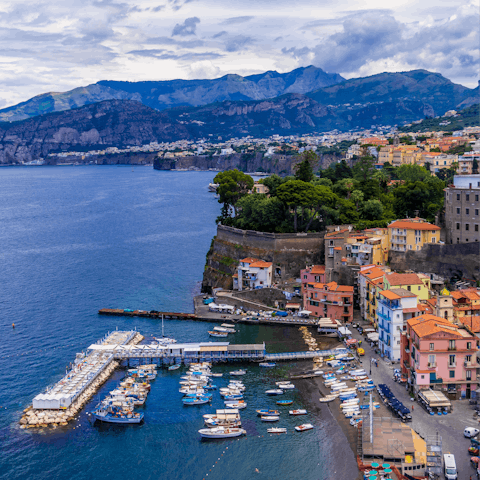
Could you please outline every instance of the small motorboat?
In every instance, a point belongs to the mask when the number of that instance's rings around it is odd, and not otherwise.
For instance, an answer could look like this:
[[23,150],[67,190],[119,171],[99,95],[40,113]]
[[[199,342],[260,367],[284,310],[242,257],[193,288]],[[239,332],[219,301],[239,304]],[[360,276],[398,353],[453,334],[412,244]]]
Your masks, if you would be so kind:
[[286,428],[282,428],[278,427],[277,428],[273,427],[274,428],[268,428],[267,431],[269,433],[287,433],[287,429]]
[[245,401],[241,400],[238,402],[229,403],[231,402],[225,402],[225,404],[228,408],[235,409],[243,409],[247,407],[247,403]]
[[241,376],[246,374],[247,372],[246,370],[240,369],[238,370],[232,371],[231,370],[230,375],[237,376]]
[[329,402],[334,400],[338,397],[335,395],[327,395],[324,397],[319,399],[320,402]]
[[281,395],[285,392],[281,389],[270,389],[265,392],[267,396],[268,395],[270,396],[277,395]]
[[275,422],[279,420],[280,418],[279,416],[269,415],[267,416],[261,416],[261,421],[268,422]]
[[293,400],[280,400],[276,402],[277,405],[284,406],[288,406],[293,404]]
[[217,389],[217,385],[210,384],[205,386],[204,385],[204,390],[215,390]]
[[224,400],[234,400],[236,401],[244,399],[242,394],[234,394],[232,395],[226,395],[224,396]]
[[219,377],[219,378],[223,376],[223,373],[211,373],[209,374],[213,377]]
[[293,410],[289,411],[289,414],[295,416],[301,415],[305,415],[307,414],[307,410],[303,409],[295,409],[297,410]]
[[314,428],[314,427],[312,424],[308,423],[307,424],[303,424],[298,426],[295,426],[295,430],[301,432],[308,430],[310,430]]
[[172,365],[168,367],[169,372],[170,371],[173,371],[179,369],[181,366],[181,364],[175,364],[177,365]]
[[263,362],[258,364],[260,365],[258,366],[265,368],[271,368],[276,366],[276,363],[273,363]]
[[228,335],[229,334],[225,332],[213,331],[208,331],[209,335],[213,337],[222,338],[226,338]]
[[194,405],[200,405],[208,403],[211,401],[211,397],[203,396],[199,396],[201,397],[189,398],[191,397],[186,397],[182,398],[182,401],[185,406]]
[[233,324],[222,323],[221,326],[221,327],[228,328],[235,328],[235,325]]
[[219,327],[217,326],[212,329],[215,331],[226,333],[236,333],[236,332],[235,328],[221,326]]
[[261,410],[256,410],[256,412],[258,415],[259,416],[277,416],[281,413],[280,412],[276,410],[260,409]]
[[287,389],[295,389],[295,385],[290,383],[286,383],[284,384],[278,384],[278,386],[279,388],[284,390]]
[[211,439],[220,439],[225,438],[238,437],[246,434],[245,430],[241,428],[229,427],[223,427],[219,427],[200,429],[198,432],[202,438]]

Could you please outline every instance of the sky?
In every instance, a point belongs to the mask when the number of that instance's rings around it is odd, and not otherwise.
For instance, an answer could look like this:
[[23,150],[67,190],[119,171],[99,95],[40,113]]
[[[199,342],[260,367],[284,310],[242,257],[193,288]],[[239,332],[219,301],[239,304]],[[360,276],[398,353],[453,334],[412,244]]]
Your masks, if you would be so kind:
[[440,73],[454,82],[470,87],[477,87],[479,74],[479,0],[362,0],[308,0],[2,0],[0,7],[0,108],[13,105],[45,92],[59,92],[105,80],[125,80],[129,81],[207,78],[215,78],[228,73],[247,75],[272,70],[286,72],[299,67],[313,65],[331,73],[338,73],[347,78],[363,77],[387,71],[406,71],[420,68]]

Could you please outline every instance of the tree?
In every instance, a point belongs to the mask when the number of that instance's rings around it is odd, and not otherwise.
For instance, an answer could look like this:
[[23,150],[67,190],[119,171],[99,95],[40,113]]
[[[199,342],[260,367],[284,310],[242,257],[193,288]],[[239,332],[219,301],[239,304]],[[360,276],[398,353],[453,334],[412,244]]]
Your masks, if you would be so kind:
[[397,170],[397,175],[399,179],[409,182],[423,181],[427,178],[431,176],[430,172],[425,168],[415,164],[409,165],[411,164],[406,164],[398,167]]
[[314,152],[310,151],[307,151],[301,154],[301,162],[295,166],[295,178],[302,181],[307,182],[311,182],[314,177],[313,171],[312,164],[317,162],[318,158]]
[[222,211],[223,217],[228,216],[229,208],[232,207],[234,211],[234,218],[237,214],[237,203],[241,197],[245,195],[253,188],[254,182],[252,177],[236,169],[234,170],[228,170],[217,174],[214,179],[214,183],[220,184],[216,191],[220,195],[219,202],[225,204]]
[[478,168],[479,166],[478,161],[475,157],[473,160],[472,169],[472,173],[477,174],[478,172]]
[[276,195],[276,191],[279,185],[280,185],[286,181],[279,176],[275,174],[261,180],[259,181],[268,187],[270,196],[274,196]]
[[362,156],[355,164],[353,168],[353,178],[361,182],[365,182],[370,179],[375,171],[375,166],[376,159],[372,156]]
[[381,220],[384,210],[384,206],[380,201],[375,199],[371,199],[363,203],[361,208],[362,214],[362,218],[368,220]]
[[342,197],[350,198],[351,192],[354,190],[359,188],[359,182],[351,178],[344,178],[335,183],[332,190],[339,196]]
[[330,179],[326,178],[315,178],[312,183],[315,185],[322,185],[331,188],[333,187],[333,183]]
[[364,198],[364,194],[362,191],[358,190],[353,190],[351,194],[350,199],[354,202],[357,209],[359,208],[360,201],[361,202],[362,202]]
[[246,195],[239,200],[237,204],[239,213],[235,220],[234,226],[238,228],[263,231],[268,232],[282,232],[285,227],[286,215],[284,204],[276,197],[268,197],[262,194]]

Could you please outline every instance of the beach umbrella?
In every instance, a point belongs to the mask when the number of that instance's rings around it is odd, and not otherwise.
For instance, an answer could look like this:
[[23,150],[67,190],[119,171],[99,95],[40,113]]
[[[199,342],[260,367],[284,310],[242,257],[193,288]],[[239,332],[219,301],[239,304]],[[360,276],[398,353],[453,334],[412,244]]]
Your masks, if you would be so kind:
[[392,470],[390,468],[386,468],[384,471],[384,473],[392,473]]
[[390,468],[390,464],[386,463],[384,463],[383,462],[382,467],[386,469]]
[[369,478],[369,480],[377,480],[377,476],[373,475],[371,475],[367,478]]
[[381,465],[379,463],[375,462],[374,461],[371,465],[371,467],[376,468],[377,468]]

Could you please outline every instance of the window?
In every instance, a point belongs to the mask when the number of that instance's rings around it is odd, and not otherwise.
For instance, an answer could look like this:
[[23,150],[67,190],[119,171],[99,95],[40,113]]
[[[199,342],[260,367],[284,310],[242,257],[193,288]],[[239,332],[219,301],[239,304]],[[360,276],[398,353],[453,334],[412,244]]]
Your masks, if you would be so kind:
[[474,229],[475,232],[478,232],[479,230],[479,225],[477,224],[475,224]]
[[304,279],[307,279],[307,275],[304,275]]
[[435,355],[429,355],[428,358],[428,363],[430,364],[434,364],[435,362]]
[[430,343],[430,350],[434,350],[434,343]]
[[459,230],[460,230],[460,223],[456,223],[456,229]]
[[479,214],[479,209],[475,209],[475,215],[478,216]]
[[411,291],[411,286],[407,286],[408,291]]
[[466,195],[466,201],[469,201],[469,196],[471,195],[467,194]]
[[471,360],[472,356],[470,355],[466,355],[465,357],[465,361],[467,362],[471,362]]
[[466,208],[466,215],[469,215],[469,208]]
[[460,213],[460,207],[457,207],[456,210],[457,215],[460,215],[461,211]]
[[421,379],[424,379],[426,377],[423,375],[421,375]]
[[467,342],[467,350],[471,349],[471,342]]
[[467,370],[466,373],[466,380],[469,381],[471,380],[471,370]]
[[456,360],[455,355],[449,355],[449,366],[455,366],[456,364],[455,360],[455,358]]
[[455,340],[449,340],[449,350],[451,350],[455,349]]
[[460,199],[460,194],[457,194],[457,201],[461,200]]
[[450,370],[449,373],[449,378],[454,378],[455,376],[455,372],[454,370]]
[[479,200],[479,196],[477,193],[475,196],[475,201],[478,202]]
[[420,285],[419,287],[418,285],[418,291],[422,290],[421,289]]
[[465,224],[465,230],[468,231],[469,231],[469,224],[467,224],[469,223]]

